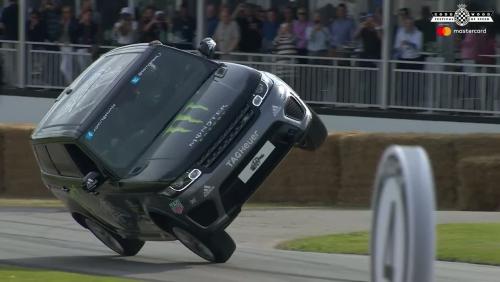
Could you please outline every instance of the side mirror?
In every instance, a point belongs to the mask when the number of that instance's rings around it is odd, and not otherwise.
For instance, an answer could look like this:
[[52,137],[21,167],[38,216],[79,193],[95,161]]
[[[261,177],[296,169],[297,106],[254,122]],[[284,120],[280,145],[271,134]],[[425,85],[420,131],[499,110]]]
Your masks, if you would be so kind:
[[202,40],[199,45],[198,50],[201,54],[210,59],[214,57],[216,45],[216,43],[213,39],[208,37]]
[[91,172],[90,172],[84,177],[82,185],[82,188],[88,192],[94,192],[97,188],[99,184],[100,174],[97,172],[93,171]]

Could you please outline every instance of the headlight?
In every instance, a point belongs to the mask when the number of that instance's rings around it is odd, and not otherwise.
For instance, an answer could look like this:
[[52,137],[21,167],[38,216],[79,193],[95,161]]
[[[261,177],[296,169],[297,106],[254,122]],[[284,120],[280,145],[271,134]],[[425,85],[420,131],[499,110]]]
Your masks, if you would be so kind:
[[261,78],[261,80],[258,85],[254,93],[254,97],[252,103],[256,107],[260,106],[269,92],[273,85],[273,81],[266,74],[262,73]]
[[185,173],[180,177],[170,184],[167,189],[160,193],[162,194],[171,197],[175,196],[179,194],[186,189],[195,181],[201,176],[202,172],[198,169],[194,169]]

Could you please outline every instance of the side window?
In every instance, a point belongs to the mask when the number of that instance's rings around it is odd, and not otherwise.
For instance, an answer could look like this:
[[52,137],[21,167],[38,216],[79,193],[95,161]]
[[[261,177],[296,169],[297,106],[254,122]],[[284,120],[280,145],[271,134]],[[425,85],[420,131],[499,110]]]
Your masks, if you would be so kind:
[[55,144],[50,144],[46,145],[46,147],[50,157],[52,160],[60,175],[70,177],[78,177],[80,178],[84,176],[71,157],[69,153],[65,148],[64,144],[57,143]]
[[64,145],[71,158],[76,165],[83,176],[87,175],[90,172],[95,171],[99,171],[98,168],[92,160],[79,148],[76,145],[72,144],[68,144]]
[[58,175],[59,173],[55,167],[54,164],[51,160],[45,145],[35,145],[34,149],[36,157],[42,171],[46,173],[54,175]]

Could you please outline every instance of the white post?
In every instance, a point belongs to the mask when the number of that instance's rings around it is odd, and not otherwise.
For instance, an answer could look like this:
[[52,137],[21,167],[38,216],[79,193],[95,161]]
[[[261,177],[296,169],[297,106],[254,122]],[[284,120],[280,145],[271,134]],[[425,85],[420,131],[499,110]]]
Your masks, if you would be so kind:
[[389,87],[390,82],[389,80],[390,76],[389,73],[390,69],[390,65],[389,60],[391,59],[392,41],[392,24],[391,20],[392,16],[392,0],[385,0],[383,7],[383,30],[382,51],[382,55],[381,57],[382,61],[380,67],[381,83],[379,97],[379,103],[381,107],[385,109],[388,105]]
[[25,21],[26,17],[25,12],[26,14],[26,0],[19,0],[18,15],[19,26],[18,33],[17,63],[18,79],[18,88],[25,88],[26,78],[26,31],[25,33],[26,28]]
[[75,8],[74,13],[75,17],[78,17],[80,15],[81,11],[81,0],[75,0]]
[[205,4],[205,0],[198,0],[197,3],[196,12],[197,10],[196,33],[196,38],[195,42],[194,47],[197,48],[200,42],[201,42],[205,35],[205,19],[204,14]]

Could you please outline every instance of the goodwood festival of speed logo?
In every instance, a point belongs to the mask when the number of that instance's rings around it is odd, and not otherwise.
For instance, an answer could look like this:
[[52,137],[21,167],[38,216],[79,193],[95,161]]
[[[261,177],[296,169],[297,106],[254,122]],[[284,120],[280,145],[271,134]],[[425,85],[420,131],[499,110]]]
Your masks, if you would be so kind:
[[[446,37],[450,36],[455,33],[456,34],[472,33],[479,34],[487,34],[487,30],[484,26],[480,29],[470,29],[464,28],[470,23],[493,23],[493,11],[470,11],[466,9],[467,5],[463,4],[459,4],[457,11],[449,11],[433,12],[431,22],[436,23],[440,23],[436,30],[437,35],[441,37]],[[451,23],[454,23],[459,27],[452,30]]]
[[468,11],[465,4],[459,4],[457,10],[453,11],[433,12],[431,22],[436,23],[456,23],[458,26],[463,27],[467,26],[470,23],[493,23],[493,11]]

